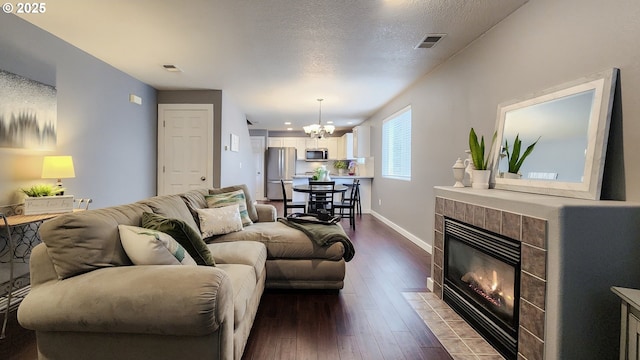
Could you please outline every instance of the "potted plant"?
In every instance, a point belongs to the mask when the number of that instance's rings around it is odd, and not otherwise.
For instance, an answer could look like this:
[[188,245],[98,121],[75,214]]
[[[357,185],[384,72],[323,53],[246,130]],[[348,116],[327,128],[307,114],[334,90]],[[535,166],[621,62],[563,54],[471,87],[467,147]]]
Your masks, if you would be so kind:
[[[510,151],[507,138],[505,141],[504,151],[506,154],[508,165],[508,173],[503,175],[504,177],[511,178],[520,178],[519,170],[523,163],[526,158],[530,155],[540,138],[539,138],[533,143],[527,147],[521,157],[520,154],[522,142],[519,138],[519,134],[517,134],[513,144],[513,149]],[[509,174],[515,174],[513,175],[507,175]]]
[[472,183],[472,187],[475,188],[487,189],[489,186],[489,182],[491,171],[488,167],[495,140],[497,136],[497,132],[494,133],[489,151],[485,154],[485,143],[483,135],[478,143],[478,138],[473,128],[471,128],[469,136],[469,143],[472,159],[475,169],[473,170]]
[[344,160],[338,160],[334,162],[334,168],[338,170],[338,174],[341,175],[343,175],[345,170],[348,168],[348,165],[346,161]]
[[46,184],[39,184],[26,188],[21,188],[20,191],[26,195],[24,206],[24,215],[30,215],[56,213],[69,212],[73,211],[73,195],[57,195],[63,193],[65,189],[56,185]]

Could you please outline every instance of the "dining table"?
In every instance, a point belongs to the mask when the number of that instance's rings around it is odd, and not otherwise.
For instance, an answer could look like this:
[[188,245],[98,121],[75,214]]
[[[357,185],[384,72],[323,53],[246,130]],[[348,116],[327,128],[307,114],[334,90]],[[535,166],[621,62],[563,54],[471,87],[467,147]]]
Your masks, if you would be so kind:
[[[293,191],[305,193],[309,193],[311,190],[309,185],[307,184],[303,184],[299,185],[293,186]],[[333,191],[333,193],[343,193],[349,189],[349,187],[345,185],[339,184],[335,184]],[[331,192],[330,186],[326,186],[326,188],[327,192]],[[313,187],[317,190],[318,189],[318,185]]]
[[[314,192],[322,191],[326,187],[326,193],[340,193],[344,194],[349,188],[348,186],[341,184],[336,184],[332,187],[328,185],[327,186],[321,185],[314,185]],[[311,186],[308,184],[302,184],[300,185],[293,186],[292,190],[296,192],[307,193],[307,194],[311,193]],[[312,206],[310,199],[307,199],[308,203],[308,207],[307,211],[312,213],[317,211],[311,210],[314,206]],[[330,211],[333,215],[332,205]],[[321,205],[316,205],[317,206]]]

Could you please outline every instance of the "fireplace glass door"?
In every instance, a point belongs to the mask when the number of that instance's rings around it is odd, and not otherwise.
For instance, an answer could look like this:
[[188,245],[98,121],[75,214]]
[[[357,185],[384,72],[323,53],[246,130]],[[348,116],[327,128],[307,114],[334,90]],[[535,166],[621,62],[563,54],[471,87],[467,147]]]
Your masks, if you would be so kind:
[[520,267],[520,242],[445,217],[444,246],[444,274],[443,299],[493,345],[506,359],[515,359],[517,354]]
[[456,239],[451,238],[447,248],[448,270],[447,277],[458,290],[465,293],[480,307],[489,312],[494,314],[509,326],[515,327],[514,306],[515,296],[514,292],[515,282],[515,268],[510,265],[499,260]]

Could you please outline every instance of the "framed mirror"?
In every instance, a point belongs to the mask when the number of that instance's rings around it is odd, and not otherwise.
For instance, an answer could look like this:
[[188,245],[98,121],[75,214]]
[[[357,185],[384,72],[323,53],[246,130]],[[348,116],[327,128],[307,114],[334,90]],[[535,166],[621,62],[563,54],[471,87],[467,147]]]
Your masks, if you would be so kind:
[[[496,146],[494,150],[493,173],[495,188],[518,191],[599,200],[600,196],[610,121],[618,70],[614,68],[516,100],[509,101],[498,106]],[[524,154],[527,147],[535,142],[533,149],[525,159],[515,174],[516,165],[509,167],[507,152],[514,157],[514,143],[517,135],[521,141],[520,158]]]

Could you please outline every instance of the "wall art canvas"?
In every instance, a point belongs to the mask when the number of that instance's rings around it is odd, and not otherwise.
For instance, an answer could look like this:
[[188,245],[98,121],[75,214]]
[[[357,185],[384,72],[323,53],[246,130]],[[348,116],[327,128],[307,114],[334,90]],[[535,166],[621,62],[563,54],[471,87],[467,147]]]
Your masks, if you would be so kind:
[[0,147],[9,148],[38,149],[55,149],[57,136],[57,97],[55,87],[41,83],[0,69]]

